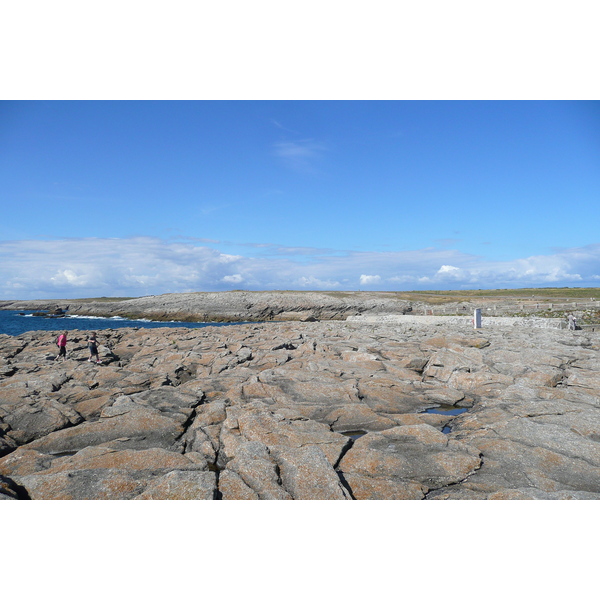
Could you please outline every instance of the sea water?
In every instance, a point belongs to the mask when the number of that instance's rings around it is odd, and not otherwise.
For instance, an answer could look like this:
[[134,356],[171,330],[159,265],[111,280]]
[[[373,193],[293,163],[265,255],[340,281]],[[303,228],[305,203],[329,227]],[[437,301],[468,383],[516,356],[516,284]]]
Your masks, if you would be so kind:
[[180,322],[175,321],[167,322],[157,322],[144,319],[132,320],[119,317],[101,317],[70,315],[55,318],[35,316],[30,312],[23,312],[11,310],[0,310],[0,333],[15,336],[25,332],[42,330],[47,331],[68,331],[75,330],[96,331],[128,327],[143,328],[174,327],[199,328],[209,326],[224,326],[243,323]]

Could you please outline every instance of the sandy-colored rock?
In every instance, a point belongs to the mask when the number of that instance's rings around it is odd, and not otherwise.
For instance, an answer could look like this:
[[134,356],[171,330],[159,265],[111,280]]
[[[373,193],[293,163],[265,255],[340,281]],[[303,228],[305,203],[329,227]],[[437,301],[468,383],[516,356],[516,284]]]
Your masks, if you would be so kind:
[[482,465],[478,450],[460,442],[449,440],[447,436],[427,424],[399,426],[379,433],[370,433],[358,439],[353,446],[344,456],[339,466],[346,479],[356,475],[386,482],[390,480],[420,484],[428,489],[443,487],[460,482],[476,471]]
[[360,398],[366,404],[376,413],[397,413],[418,412],[425,409],[428,405],[424,396],[420,391],[420,386],[416,386],[414,381],[405,382],[389,376],[376,376],[359,380],[357,387]]
[[340,406],[329,412],[325,418],[332,430],[341,432],[353,430],[359,430],[378,431],[388,429],[397,423],[395,421],[385,416],[377,414],[368,406],[364,404],[355,404],[353,403]]
[[104,408],[102,418],[94,422],[84,422],[79,425],[51,433],[29,444],[29,448],[52,454],[78,451],[90,446],[108,445],[113,448],[128,448],[137,449],[162,448],[178,450],[180,446],[178,440],[185,431],[180,422],[162,415],[159,410],[138,406],[119,406],[110,413]]
[[107,447],[98,446],[86,448],[70,456],[49,459],[39,452],[29,450],[17,457],[9,457],[0,463],[0,472],[7,473],[10,478],[25,489],[32,499],[131,499],[137,497],[163,499],[174,498],[187,499],[193,496],[198,499],[213,498],[216,490],[214,474],[207,471],[205,462],[195,455],[187,456],[157,448],[139,451],[131,450],[118,451]]
[[[7,499],[42,498],[203,499],[600,499],[600,333],[499,325],[475,333],[468,323],[413,321],[275,322],[219,327],[103,330],[101,334],[106,364],[88,364],[84,332],[72,332],[69,361],[55,363],[54,332],[30,332],[17,337],[0,336],[0,495]],[[253,306],[257,315],[300,314],[307,306]],[[342,315],[351,309],[339,303],[323,310]],[[257,295],[240,293],[251,304]],[[151,299],[136,305],[157,306]]]
[[[244,499],[266,499],[271,500],[292,499],[292,497],[281,484],[277,464],[271,456],[268,447],[260,441],[241,442],[236,449],[234,458],[227,463],[226,469],[222,472],[220,480],[224,477],[228,485],[227,489],[222,492],[225,499],[235,498],[236,493],[241,493]],[[232,489],[237,487],[237,492]]]
[[18,443],[23,444],[35,439],[43,437],[50,433],[82,422],[83,418],[78,412],[69,406],[43,396],[35,395],[21,398],[19,402],[14,395],[11,399],[6,396],[0,400],[0,418],[11,428],[10,437]]
[[295,500],[341,500],[350,499],[350,495],[341,482],[339,476],[321,448],[315,445],[310,445],[299,448],[287,448],[274,451],[281,475],[282,485]]
[[144,491],[132,499],[137,500],[211,500],[216,499],[216,477],[215,473],[208,471],[172,471],[152,481],[151,481]]
[[353,498],[357,500],[423,500],[427,491],[427,487],[417,482],[404,480],[388,479],[381,477],[375,478],[354,473],[343,473],[342,477],[352,491]]
[[348,442],[347,437],[331,431],[327,425],[303,418],[289,418],[278,412],[271,411],[263,405],[256,403],[247,407],[238,407],[227,409],[227,419],[224,425],[230,429],[237,429],[242,437],[249,441],[259,441],[269,448],[301,448],[305,446],[318,446],[323,452],[330,464],[336,464]]

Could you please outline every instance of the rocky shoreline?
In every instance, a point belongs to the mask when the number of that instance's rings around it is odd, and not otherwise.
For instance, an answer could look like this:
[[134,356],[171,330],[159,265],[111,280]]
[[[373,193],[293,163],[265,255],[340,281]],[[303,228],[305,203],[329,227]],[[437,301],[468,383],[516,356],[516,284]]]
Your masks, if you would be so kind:
[[600,301],[593,298],[536,298],[475,296],[460,300],[436,300],[435,294],[421,294],[414,296],[397,292],[366,292],[346,291],[342,292],[254,291],[231,291],[227,292],[203,292],[168,294],[127,299],[116,299],[0,301],[0,310],[14,310],[57,319],[70,315],[106,317],[122,317],[128,319],[146,319],[156,321],[206,322],[225,323],[283,321],[296,321],[301,322],[343,320],[350,318],[397,316],[464,316],[472,318],[475,309],[481,309],[483,318],[543,318],[562,319],[566,327],[567,314],[574,314],[582,326],[600,331]]
[[[306,309],[303,322],[273,322],[200,328],[115,329],[99,332],[102,366],[88,362],[85,332],[71,331],[68,361],[55,362],[54,332],[32,332],[13,337],[0,334],[0,499],[402,499],[600,499],[600,339],[597,332],[495,326],[476,331],[465,324],[315,321],[314,307]],[[350,310],[347,298],[326,308],[340,320]],[[282,311],[302,314],[297,303]],[[389,307],[381,297],[381,314]],[[233,319],[237,306],[226,313]]]
[[411,303],[392,293],[328,292],[203,292],[159,295],[119,301],[90,301],[86,302],[67,300],[5,301],[0,303],[0,309],[26,311],[47,311],[52,317],[65,312],[86,316],[118,316],[133,319],[148,319],[158,321],[236,322],[344,320],[349,316],[367,312],[371,314],[402,314],[411,309]]

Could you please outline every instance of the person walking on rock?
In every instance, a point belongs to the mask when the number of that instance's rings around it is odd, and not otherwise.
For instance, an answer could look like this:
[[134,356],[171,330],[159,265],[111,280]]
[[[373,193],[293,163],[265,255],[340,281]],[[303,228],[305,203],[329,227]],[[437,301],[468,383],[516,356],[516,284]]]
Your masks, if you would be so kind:
[[90,354],[90,358],[89,356],[88,362],[95,362],[99,364],[102,362],[99,358],[97,344],[96,333],[92,332],[88,338],[88,347]]
[[61,334],[57,337],[56,343],[59,349],[59,353],[55,360],[57,360],[62,357],[64,362],[67,357],[66,351],[67,339],[67,333],[66,331]]
[[576,318],[571,314],[569,314],[568,319],[568,329],[571,330],[576,330],[577,325],[576,324]]

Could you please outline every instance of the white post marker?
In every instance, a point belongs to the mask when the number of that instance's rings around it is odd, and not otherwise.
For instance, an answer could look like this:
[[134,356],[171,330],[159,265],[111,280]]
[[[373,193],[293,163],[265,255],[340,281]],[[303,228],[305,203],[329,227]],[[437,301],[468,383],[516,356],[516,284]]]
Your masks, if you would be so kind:
[[482,328],[481,309],[475,309],[474,314],[474,318],[473,322],[474,326],[474,329],[478,329]]

